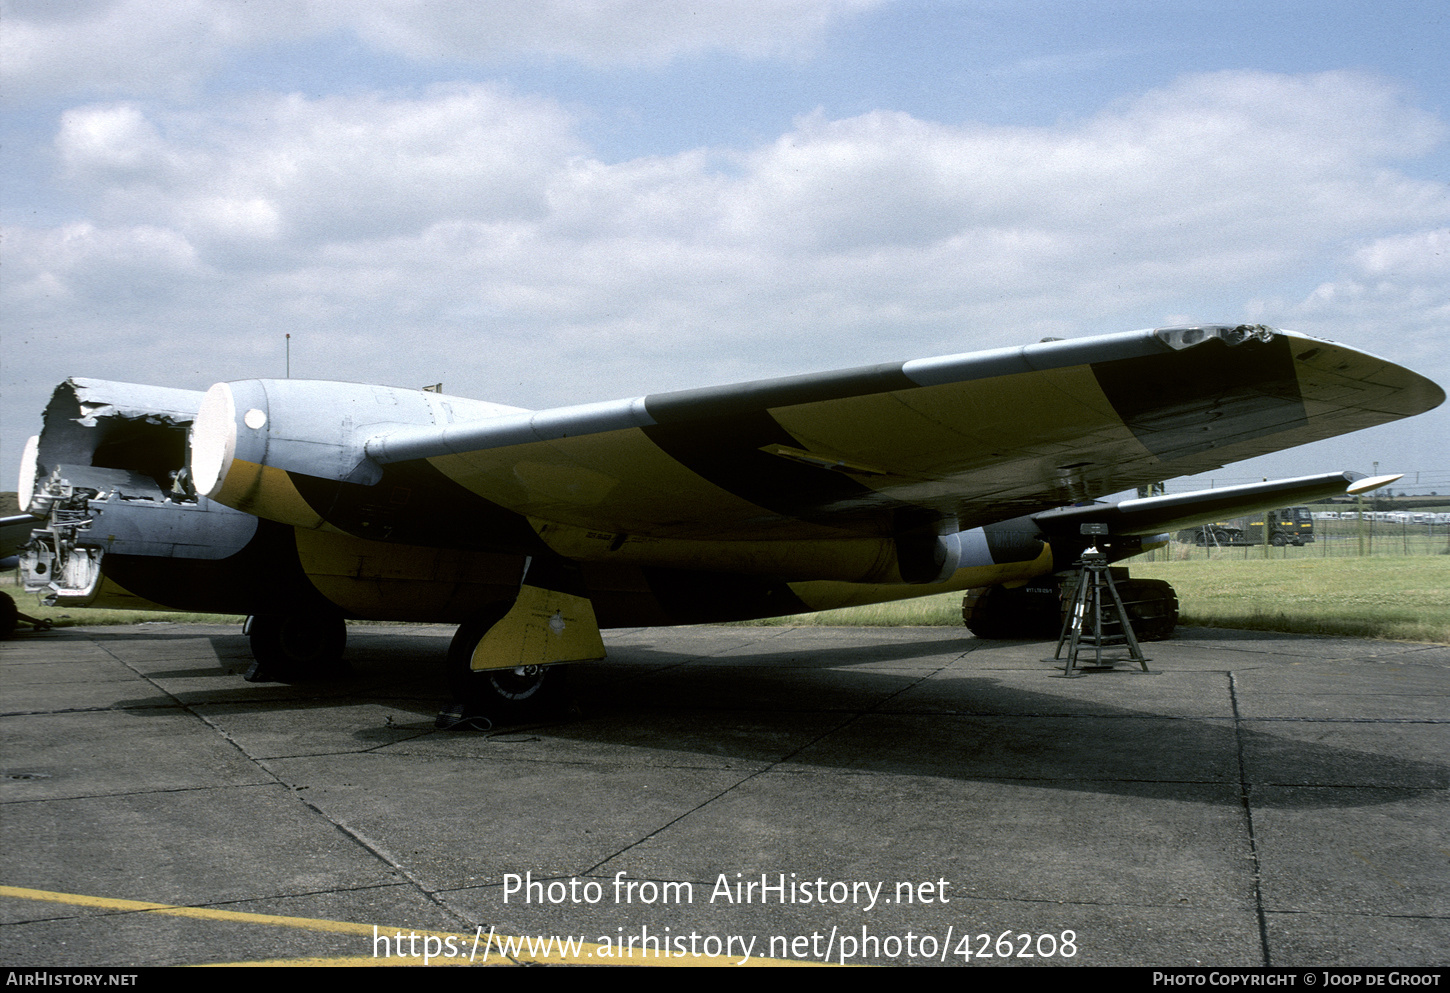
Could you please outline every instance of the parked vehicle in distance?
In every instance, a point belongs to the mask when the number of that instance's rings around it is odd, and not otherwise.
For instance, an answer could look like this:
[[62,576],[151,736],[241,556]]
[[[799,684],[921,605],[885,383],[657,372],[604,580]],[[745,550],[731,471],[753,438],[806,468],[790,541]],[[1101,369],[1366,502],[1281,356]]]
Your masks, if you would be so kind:
[[1301,545],[1315,541],[1313,517],[1308,507],[1298,506],[1226,520],[1178,531],[1175,538],[1180,542],[1196,544],[1200,546],[1241,547],[1264,544],[1264,531],[1266,519],[1269,527],[1269,541],[1273,546]]

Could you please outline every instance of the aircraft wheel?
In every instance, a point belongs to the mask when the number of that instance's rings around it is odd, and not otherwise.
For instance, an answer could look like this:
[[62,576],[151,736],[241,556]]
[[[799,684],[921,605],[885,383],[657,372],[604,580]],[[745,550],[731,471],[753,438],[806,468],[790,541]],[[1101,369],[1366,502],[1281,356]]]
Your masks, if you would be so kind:
[[508,611],[510,604],[501,604],[483,611],[460,626],[450,645],[448,659],[450,689],[457,703],[462,703],[464,714],[503,717],[536,713],[558,704],[563,697],[568,668],[563,665],[523,665],[510,668],[473,670],[469,663],[479,642]]
[[14,600],[9,594],[0,592],[0,639],[9,638],[15,631],[18,621],[18,609]]
[[1145,579],[1129,579],[1116,582],[1115,586],[1131,621],[1135,636],[1140,641],[1152,641],[1165,640],[1171,637],[1178,621],[1179,607],[1176,592],[1168,581]]
[[244,630],[249,636],[254,663],[245,678],[249,681],[272,681],[289,682],[322,676],[339,665],[345,647],[347,633],[345,620],[338,613],[316,612],[308,614],[274,615],[255,615],[248,618]]
[[977,638],[988,639],[1047,638],[1056,637],[1060,630],[1061,589],[1055,579],[1036,579],[1029,586],[1010,589],[999,585],[969,590],[963,599],[963,622]]

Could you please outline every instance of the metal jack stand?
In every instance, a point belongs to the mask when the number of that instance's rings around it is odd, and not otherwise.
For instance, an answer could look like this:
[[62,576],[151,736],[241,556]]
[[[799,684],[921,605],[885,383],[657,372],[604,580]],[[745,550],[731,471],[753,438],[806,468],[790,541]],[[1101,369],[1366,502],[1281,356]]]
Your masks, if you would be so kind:
[[[1065,619],[1053,658],[1045,661],[1059,662],[1064,644],[1068,646],[1067,658],[1062,666],[1064,678],[1074,678],[1086,671],[1112,671],[1119,662],[1136,661],[1145,673],[1150,672],[1110,572],[1106,555],[1091,546],[1083,554],[1077,585]],[[1093,659],[1086,667],[1079,663],[1080,655],[1085,647],[1093,648]],[[1104,658],[1104,649],[1126,646],[1128,654]],[[1101,525],[1084,525],[1084,532]]]

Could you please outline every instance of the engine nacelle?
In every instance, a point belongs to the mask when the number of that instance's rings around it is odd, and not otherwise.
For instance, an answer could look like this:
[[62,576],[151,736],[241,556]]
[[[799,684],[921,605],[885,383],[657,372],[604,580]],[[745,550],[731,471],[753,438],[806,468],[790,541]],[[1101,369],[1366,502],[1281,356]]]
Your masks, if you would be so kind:
[[382,468],[367,455],[366,444],[370,436],[402,427],[436,426],[498,417],[519,412],[518,408],[410,389],[334,382],[291,380],[257,380],[215,384],[206,394],[192,427],[190,457],[191,476],[197,491],[221,503],[258,516],[305,528],[321,528],[325,522],[298,494],[287,473],[369,485],[382,477]]
[[1008,570],[1003,579],[1019,579],[1018,570],[1027,569],[1025,576],[1051,570],[1052,554],[1039,530],[1024,519],[930,538],[897,539],[898,567],[903,581],[910,583],[946,582],[963,569],[978,570]]

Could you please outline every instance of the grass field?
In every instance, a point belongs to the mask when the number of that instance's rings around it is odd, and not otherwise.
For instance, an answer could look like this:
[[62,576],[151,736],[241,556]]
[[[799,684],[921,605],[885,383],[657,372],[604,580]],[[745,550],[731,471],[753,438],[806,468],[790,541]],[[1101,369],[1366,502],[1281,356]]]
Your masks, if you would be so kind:
[[[1261,549],[1223,550],[1219,558],[1129,563],[1133,577],[1165,579],[1178,591],[1182,624],[1450,644],[1450,555],[1375,556],[1360,558],[1314,555],[1312,545],[1301,549],[1273,549],[1267,561]],[[960,624],[961,595],[949,594],[897,603],[851,608],[770,620],[758,623],[787,625],[806,624],[871,626]]]
[[[1261,549],[1230,549],[1211,559],[1129,562],[1134,577],[1165,579],[1177,588],[1183,624],[1450,644],[1450,555],[1378,555],[1362,558],[1315,555],[1313,545],[1300,549],[1273,549],[1266,560]],[[770,625],[899,626],[960,626],[961,594],[945,595],[752,622]],[[169,620],[203,623],[240,623],[241,617],[139,611],[38,608],[34,596],[15,589],[9,576],[0,582],[14,596],[22,612],[52,619],[58,626],[116,624]]]
[[1442,643],[1450,644],[1450,556],[1377,556],[1360,558],[1314,558],[1164,562],[1133,564],[1132,575],[1167,580],[1177,588],[1184,624]]
[[[35,594],[27,593],[20,588],[13,575],[0,576],[0,588],[14,599],[20,612],[39,619],[49,619],[55,627],[118,625],[166,621],[189,623],[240,623],[245,619],[239,615],[233,615],[111,609],[87,609],[48,607],[39,604]],[[22,631],[28,626],[21,624]]]

